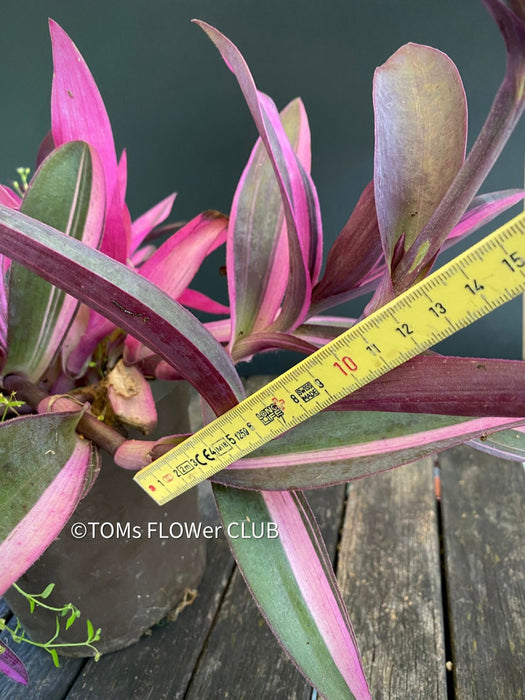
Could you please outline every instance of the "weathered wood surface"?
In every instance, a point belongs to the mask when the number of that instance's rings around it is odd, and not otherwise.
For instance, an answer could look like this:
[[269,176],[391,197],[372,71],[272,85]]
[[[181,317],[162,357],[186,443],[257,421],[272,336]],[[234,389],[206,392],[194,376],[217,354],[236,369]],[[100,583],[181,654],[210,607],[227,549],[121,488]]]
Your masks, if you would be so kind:
[[409,698],[440,699],[446,697],[446,679],[442,609],[438,521],[434,493],[433,461],[429,458],[405,467],[355,482],[350,486],[338,566],[338,576],[360,646],[364,665],[374,699],[405,700]]
[[503,461],[467,448],[462,447],[441,456],[445,562],[447,571],[451,637],[453,651],[456,694],[457,700],[514,699],[525,697],[525,472],[522,464]]
[[[331,554],[336,554],[339,577],[360,644],[374,699],[510,699],[523,697],[525,682],[525,560],[523,528],[525,521],[525,475],[521,465],[502,462],[463,447],[438,456],[442,471],[442,518],[444,530],[444,592],[441,581],[438,509],[435,502],[432,460],[428,460],[351,484],[345,508],[344,487],[309,495],[322,526]],[[129,700],[185,698],[190,700],[260,698],[308,700],[311,691],[269,633],[234,565],[224,539],[209,540],[209,563],[196,601],[182,612],[175,624],[159,625],[137,645],[102,658],[100,662],[64,658],[58,670],[44,651],[23,645],[15,649],[26,662],[31,680],[28,689],[0,677],[0,700],[83,700],[90,697]],[[444,638],[450,628],[451,656],[445,658]],[[203,521],[214,522],[210,503],[206,500]],[[453,662],[454,675],[449,674],[448,696],[445,661]],[[443,621],[447,593],[450,612],[447,628]],[[336,547],[343,522],[344,528],[337,556]]]

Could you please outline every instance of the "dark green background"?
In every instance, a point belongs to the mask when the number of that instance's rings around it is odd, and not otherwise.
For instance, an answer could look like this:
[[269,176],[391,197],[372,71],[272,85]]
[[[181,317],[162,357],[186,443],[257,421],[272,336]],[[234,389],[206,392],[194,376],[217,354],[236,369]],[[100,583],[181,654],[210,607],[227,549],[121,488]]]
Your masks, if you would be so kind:
[[[237,181],[257,135],[235,81],[204,34],[189,21],[195,16],[210,22],[227,34],[242,50],[260,88],[271,95],[280,107],[299,94],[303,99],[310,118],[313,146],[313,176],[319,191],[324,223],[326,250],[344,224],[359,194],[373,174],[373,118],[370,89],[374,69],[407,40],[428,44],[447,52],[462,73],[469,103],[470,142],[481,126],[504,71],[505,55],[497,28],[479,0],[442,0],[424,4],[416,0],[267,0],[261,3],[244,0],[89,0],[33,0],[10,4],[3,0],[0,25],[1,154],[0,179],[5,183],[14,177],[17,165],[32,165],[41,138],[49,127],[49,100],[52,70],[46,17],[55,18],[77,43],[98,83],[111,118],[118,151],[127,148],[129,166],[128,203],[134,217],[172,191],[178,192],[172,220],[186,219],[209,207],[228,212]],[[521,340],[520,301],[515,301],[441,345],[441,350],[466,355],[519,357]],[[522,123],[482,191],[522,186],[523,178],[523,146],[525,129]],[[199,279],[199,288],[226,302],[225,282],[218,272],[225,255],[217,253]],[[291,357],[273,355],[260,360],[255,368],[271,371],[279,370]],[[343,311],[360,311],[360,305]]]

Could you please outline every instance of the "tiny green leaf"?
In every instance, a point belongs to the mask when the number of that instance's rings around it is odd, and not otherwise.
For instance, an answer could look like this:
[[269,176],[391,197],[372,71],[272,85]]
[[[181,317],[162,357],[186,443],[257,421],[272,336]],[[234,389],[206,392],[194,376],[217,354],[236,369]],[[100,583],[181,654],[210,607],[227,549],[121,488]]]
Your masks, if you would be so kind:
[[55,583],[49,583],[44,590],[39,596],[43,599],[47,599],[52,592],[55,587]]
[[47,649],[53,660],[53,662],[56,668],[59,668],[60,665],[58,655],[56,649],[52,648]]

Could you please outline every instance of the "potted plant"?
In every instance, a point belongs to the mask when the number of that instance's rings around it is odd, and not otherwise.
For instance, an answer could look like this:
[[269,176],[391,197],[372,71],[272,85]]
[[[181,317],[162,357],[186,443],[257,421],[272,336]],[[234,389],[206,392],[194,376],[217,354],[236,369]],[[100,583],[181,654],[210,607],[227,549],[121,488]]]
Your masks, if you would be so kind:
[[[9,287],[4,293],[3,388],[28,413],[0,425],[0,444],[14,446],[2,469],[4,502],[2,591],[17,580],[50,544],[75,510],[93,466],[93,454],[104,448],[122,468],[137,470],[181,440],[183,430],[173,425],[174,436],[145,441],[122,435],[114,419],[129,420],[129,407],[114,386],[131,381],[142,425],[150,421],[151,400],[146,377],[191,383],[217,415],[243,398],[243,387],[233,364],[270,349],[289,348],[308,354],[340,333],[354,321],[320,314],[343,300],[375,292],[363,312],[368,314],[427,275],[439,253],[525,197],[522,189],[475,196],[524,109],[523,80],[525,73],[525,6],[521,1],[483,0],[503,32],[508,54],[507,72],[482,131],[465,160],[466,106],[462,83],[452,61],[435,49],[409,43],[378,69],[374,82],[376,141],[374,175],[328,255],[323,275],[321,217],[310,169],[309,132],[305,109],[297,99],[279,113],[271,99],[259,91],[236,46],[210,25],[200,22],[238,81],[260,135],[238,185],[228,220],[215,213],[201,214],[156,249],[140,247],[150,230],[167,216],[172,202],[167,199],[131,226],[124,201],[125,159],[117,160],[106,112],[91,75],[70,39],[51,22],[55,69],[52,102],[52,135],[41,148],[40,165],[22,197],[3,187],[0,211],[0,246]],[[524,425],[523,362],[449,357],[428,353],[404,364],[293,431],[214,477],[214,494],[226,533],[231,522],[276,523],[279,538],[230,539],[231,548],[256,600],[279,641],[308,680],[327,698],[370,697],[354,635],[327,555],[302,490],[342,482],[393,467],[468,440],[485,449],[512,456],[518,449],[500,446],[492,434]],[[225,241],[230,317],[202,325],[183,306],[221,312],[226,309],[187,287],[206,254]],[[24,677],[12,651],[0,655],[0,666],[14,677]]]

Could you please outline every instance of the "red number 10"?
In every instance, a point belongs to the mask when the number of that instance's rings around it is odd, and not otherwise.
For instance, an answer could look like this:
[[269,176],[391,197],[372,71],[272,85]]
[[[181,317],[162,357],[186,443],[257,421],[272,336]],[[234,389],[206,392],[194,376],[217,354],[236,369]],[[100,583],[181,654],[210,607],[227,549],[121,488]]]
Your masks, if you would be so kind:
[[341,361],[342,365],[336,361],[333,366],[336,367],[346,376],[348,375],[348,371],[352,372],[358,369],[357,365],[353,359],[347,356],[344,356]]

